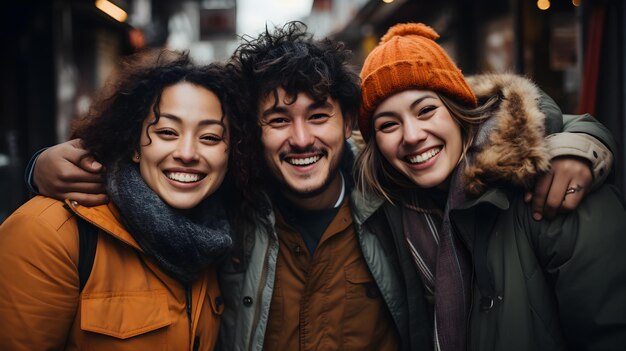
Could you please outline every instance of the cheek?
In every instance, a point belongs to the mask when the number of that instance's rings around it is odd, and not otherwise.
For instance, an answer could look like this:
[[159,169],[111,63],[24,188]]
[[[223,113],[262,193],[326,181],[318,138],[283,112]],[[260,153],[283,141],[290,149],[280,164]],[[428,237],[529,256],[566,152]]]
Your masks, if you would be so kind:
[[459,127],[455,125],[455,127],[450,129],[454,132],[451,133],[451,138],[453,141],[453,155],[456,162],[461,156],[461,155],[463,147],[463,141],[460,129]]
[[376,143],[378,148],[380,152],[387,161],[391,163],[393,162],[397,153],[397,143],[393,135],[381,133],[376,133]]

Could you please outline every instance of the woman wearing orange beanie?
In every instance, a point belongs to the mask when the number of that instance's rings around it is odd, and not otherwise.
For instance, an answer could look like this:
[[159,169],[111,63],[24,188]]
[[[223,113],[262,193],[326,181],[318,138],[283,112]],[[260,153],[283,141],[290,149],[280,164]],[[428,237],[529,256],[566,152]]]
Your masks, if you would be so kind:
[[[561,115],[554,103],[526,79],[510,75],[490,75],[467,80],[437,43],[438,33],[423,24],[402,24],[392,27],[366,60],[362,72],[362,105],[358,123],[366,144],[356,163],[357,182],[363,192],[364,201],[379,201],[363,224],[387,229],[394,238],[406,284],[411,332],[411,349],[458,350],[501,350],[622,349],[626,343],[626,238],[626,212],[622,196],[609,186],[602,186],[584,199],[576,210],[549,220],[534,220],[531,207],[524,200],[524,194],[537,176],[549,170],[551,160],[564,135],[545,139],[544,135],[559,131]],[[580,183],[565,184],[563,203],[582,194]],[[565,130],[579,132],[564,115]],[[567,134],[570,141],[579,142],[583,135]],[[606,169],[594,167],[594,174],[599,177]],[[611,137],[595,133],[601,139]]]

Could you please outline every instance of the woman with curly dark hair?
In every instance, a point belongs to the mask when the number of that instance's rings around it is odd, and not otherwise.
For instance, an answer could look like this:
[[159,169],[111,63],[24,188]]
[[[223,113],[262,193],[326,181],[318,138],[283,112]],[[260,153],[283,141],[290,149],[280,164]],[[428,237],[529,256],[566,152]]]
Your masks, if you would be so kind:
[[[74,134],[105,167],[105,186],[111,203],[94,207],[85,207],[70,198],[64,202],[43,196],[33,198],[8,218],[0,228],[0,319],[4,321],[0,333],[0,350],[62,350],[79,349],[102,350],[212,350],[216,342],[222,308],[215,268],[216,262],[230,250],[233,241],[228,218],[236,214],[223,204],[243,202],[254,192],[247,190],[245,148],[242,133],[245,123],[241,121],[234,81],[226,68],[218,65],[195,67],[186,54],[157,50],[138,54],[126,61],[97,97],[88,116],[75,125]],[[95,251],[88,280],[82,283],[79,266],[89,257],[82,257],[82,220],[94,227]]]

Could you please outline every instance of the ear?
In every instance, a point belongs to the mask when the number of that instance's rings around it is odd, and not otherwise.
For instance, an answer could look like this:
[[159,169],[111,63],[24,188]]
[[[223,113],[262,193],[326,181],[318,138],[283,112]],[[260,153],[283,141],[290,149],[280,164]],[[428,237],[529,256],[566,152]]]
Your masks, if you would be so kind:
[[140,161],[140,154],[138,150],[135,150],[133,153],[132,161],[136,163],[139,163]]
[[352,128],[350,124],[346,124],[344,127],[344,135],[345,139],[347,139],[351,137],[352,133]]

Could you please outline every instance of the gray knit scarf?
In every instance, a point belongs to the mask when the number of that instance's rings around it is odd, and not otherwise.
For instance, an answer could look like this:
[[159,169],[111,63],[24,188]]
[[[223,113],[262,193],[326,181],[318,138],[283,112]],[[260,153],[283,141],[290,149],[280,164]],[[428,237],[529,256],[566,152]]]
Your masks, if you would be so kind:
[[226,254],[232,246],[231,230],[224,211],[220,204],[219,195],[214,194],[200,203],[195,209],[183,211],[175,209],[166,204],[147,185],[141,176],[137,164],[121,161],[108,169],[106,187],[111,200],[119,210],[126,228],[146,254],[165,272],[182,283],[187,284],[195,281],[208,266]]

